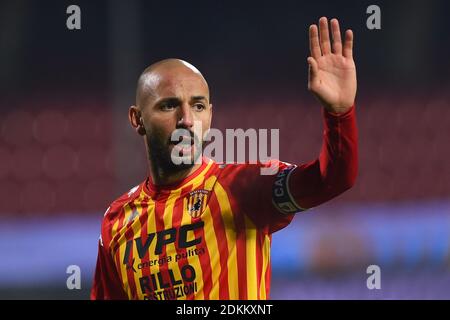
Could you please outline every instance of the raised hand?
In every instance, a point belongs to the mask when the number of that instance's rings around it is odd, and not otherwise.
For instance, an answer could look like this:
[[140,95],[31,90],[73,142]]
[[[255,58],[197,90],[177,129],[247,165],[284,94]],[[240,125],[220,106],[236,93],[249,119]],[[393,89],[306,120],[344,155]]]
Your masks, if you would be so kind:
[[342,43],[339,23],[337,19],[332,19],[331,24],[332,44],[330,38],[327,18],[323,17],[319,19],[319,28],[314,24],[310,26],[309,30],[310,56],[307,60],[309,65],[308,88],[318,99],[328,111],[336,113],[345,113],[354,103],[357,86],[356,73],[356,69],[353,57],[353,31],[348,29],[345,33],[345,41]]

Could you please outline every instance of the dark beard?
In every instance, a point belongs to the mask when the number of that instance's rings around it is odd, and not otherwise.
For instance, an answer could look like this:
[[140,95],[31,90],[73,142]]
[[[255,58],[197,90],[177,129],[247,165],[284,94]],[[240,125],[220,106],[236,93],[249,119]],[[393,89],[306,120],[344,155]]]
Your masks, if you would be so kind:
[[[153,134],[147,134],[146,137],[147,148],[148,152],[148,156],[151,162],[153,169],[163,175],[171,174],[175,174],[190,169],[195,165],[195,161],[201,154],[203,147],[195,148],[194,159],[191,163],[185,163],[177,164],[173,163],[169,149],[170,142],[164,143]],[[196,140],[196,144],[198,145],[198,140]]]

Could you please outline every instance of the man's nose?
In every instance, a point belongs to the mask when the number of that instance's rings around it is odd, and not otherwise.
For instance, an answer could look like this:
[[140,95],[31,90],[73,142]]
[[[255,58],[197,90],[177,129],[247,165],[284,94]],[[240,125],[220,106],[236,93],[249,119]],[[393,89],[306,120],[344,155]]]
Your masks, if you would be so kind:
[[181,111],[178,113],[177,126],[181,127],[190,128],[193,126],[193,116],[192,111],[190,105],[184,104],[183,104],[179,110]]

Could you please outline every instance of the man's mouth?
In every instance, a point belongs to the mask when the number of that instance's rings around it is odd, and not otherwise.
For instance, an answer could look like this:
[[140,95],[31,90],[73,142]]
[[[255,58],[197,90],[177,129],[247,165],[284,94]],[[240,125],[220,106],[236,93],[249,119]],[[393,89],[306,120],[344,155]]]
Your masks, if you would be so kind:
[[171,141],[170,143],[174,145],[182,145],[189,146],[194,144],[194,140],[193,137],[189,136],[180,136],[178,140],[179,141]]
[[169,142],[180,152],[185,153],[191,152],[193,146],[195,141],[194,142],[194,138],[192,136],[188,136],[184,135],[179,137],[178,141],[173,141]]

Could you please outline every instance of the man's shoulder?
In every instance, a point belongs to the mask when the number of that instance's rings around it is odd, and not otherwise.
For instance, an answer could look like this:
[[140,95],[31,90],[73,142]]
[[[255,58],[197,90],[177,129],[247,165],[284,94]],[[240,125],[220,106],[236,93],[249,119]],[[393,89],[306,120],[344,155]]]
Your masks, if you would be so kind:
[[115,221],[120,218],[120,216],[124,214],[124,208],[127,204],[131,203],[136,200],[143,191],[143,187],[145,183],[145,181],[140,184],[135,186],[129,190],[113,201],[105,211],[103,219],[103,223],[108,222],[110,223]]
[[292,164],[276,159],[272,159],[265,161],[259,161],[255,163],[216,163],[217,167],[220,172],[222,177],[228,177],[231,173],[231,175],[240,173],[245,172],[250,174],[263,175],[275,175],[286,167]]

